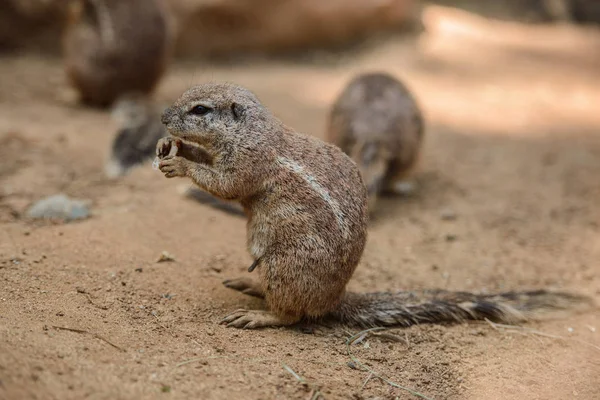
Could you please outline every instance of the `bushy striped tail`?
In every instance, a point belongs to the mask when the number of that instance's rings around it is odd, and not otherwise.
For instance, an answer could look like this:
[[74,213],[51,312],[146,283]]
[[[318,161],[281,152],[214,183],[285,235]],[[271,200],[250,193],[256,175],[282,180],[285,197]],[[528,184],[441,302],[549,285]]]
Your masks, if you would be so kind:
[[481,295],[464,292],[455,292],[440,290],[430,290],[418,292],[356,293],[346,293],[338,309],[330,314],[329,318],[347,325],[368,328],[378,326],[393,326],[404,327],[424,323],[446,323],[488,319],[492,321],[510,324],[522,322],[545,312],[572,309],[593,304],[592,300],[586,297],[568,293],[541,290],[525,292],[510,292],[488,295]]

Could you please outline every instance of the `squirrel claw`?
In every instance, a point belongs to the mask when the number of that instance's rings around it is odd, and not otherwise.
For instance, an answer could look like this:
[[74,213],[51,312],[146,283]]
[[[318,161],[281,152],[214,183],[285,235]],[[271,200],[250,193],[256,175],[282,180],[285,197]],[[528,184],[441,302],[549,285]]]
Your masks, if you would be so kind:
[[222,324],[229,323],[233,321],[239,316],[248,310],[243,309],[239,309],[227,315],[223,318],[221,319],[220,324]]
[[249,310],[239,309],[221,319],[221,324],[227,324],[227,327],[233,327],[241,329],[253,329],[271,326],[278,326],[289,325],[275,315],[267,311],[255,310]]

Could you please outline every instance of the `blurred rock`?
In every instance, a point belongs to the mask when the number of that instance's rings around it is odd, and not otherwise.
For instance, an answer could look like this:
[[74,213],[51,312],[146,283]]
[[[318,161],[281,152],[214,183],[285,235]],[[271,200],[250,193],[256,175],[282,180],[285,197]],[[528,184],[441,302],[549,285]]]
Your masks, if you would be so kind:
[[456,220],[457,216],[455,212],[450,208],[445,208],[440,211],[440,218],[443,220],[448,221],[452,221]]
[[171,0],[172,8],[178,27],[178,52],[187,55],[214,55],[235,54],[246,52],[257,52],[270,53],[345,44],[353,40],[375,33],[401,27],[410,19],[417,2],[413,0],[254,0],[217,0],[209,1],[187,0]]
[[54,219],[68,221],[88,218],[90,214],[89,208],[86,201],[72,199],[62,194],[61,194],[48,197],[39,201],[29,208],[26,215],[30,218],[39,219]]

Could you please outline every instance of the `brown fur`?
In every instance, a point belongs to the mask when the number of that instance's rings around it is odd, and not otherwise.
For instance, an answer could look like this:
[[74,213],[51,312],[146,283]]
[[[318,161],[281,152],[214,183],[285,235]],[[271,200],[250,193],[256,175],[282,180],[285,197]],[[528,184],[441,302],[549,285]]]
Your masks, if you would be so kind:
[[424,132],[423,117],[418,105],[408,89],[400,82],[390,75],[383,73],[365,73],[357,76],[348,83],[335,102],[330,112],[326,134],[327,140],[337,145],[357,163],[369,191],[369,210],[373,212],[377,196],[382,192],[398,192],[397,185],[407,177],[417,160]]
[[[480,296],[466,293],[428,292],[420,296],[413,293],[381,293],[365,294],[345,293],[345,288],[361,257],[367,236],[367,192],[355,163],[337,147],[294,131],[272,115],[250,91],[236,85],[211,83],[193,87],[183,94],[163,115],[163,122],[172,136],[161,139],[157,145],[157,155],[161,157],[160,168],[166,177],[189,177],[202,189],[220,198],[240,202],[248,217],[248,249],[254,260],[251,270],[255,267],[260,277],[259,283],[247,278],[224,281],[226,286],[250,295],[265,298],[269,311],[238,310],[225,317],[223,322],[238,328],[252,328],[293,324],[303,319],[329,318],[356,326],[387,325],[407,326],[414,323],[489,318],[504,321],[514,321],[536,306],[556,307],[577,297],[564,294],[532,293]],[[179,148],[177,155],[168,155],[174,142]],[[198,105],[210,108],[204,115],[198,115]],[[206,149],[206,154],[196,151],[198,145]]]
[[66,73],[71,83],[79,93],[82,102],[90,105],[103,107],[108,106],[121,95],[129,91],[147,94],[152,92],[165,70],[169,53],[170,37],[166,11],[162,0],[76,0],[71,8],[69,21],[63,40]]

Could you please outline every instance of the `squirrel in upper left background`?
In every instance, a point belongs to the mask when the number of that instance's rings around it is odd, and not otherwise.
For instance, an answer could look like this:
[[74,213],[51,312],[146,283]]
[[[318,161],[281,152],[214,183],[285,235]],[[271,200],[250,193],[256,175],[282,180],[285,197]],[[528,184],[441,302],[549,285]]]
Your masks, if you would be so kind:
[[99,107],[108,107],[118,98],[128,92],[139,92],[147,95],[151,93],[164,73],[170,57],[172,36],[169,25],[167,9],[162,0],[73,0],[69,12],[69,19],[63,39],[63,46],[66,72],[70,82],[79,93],[80,101],[87,105]]

